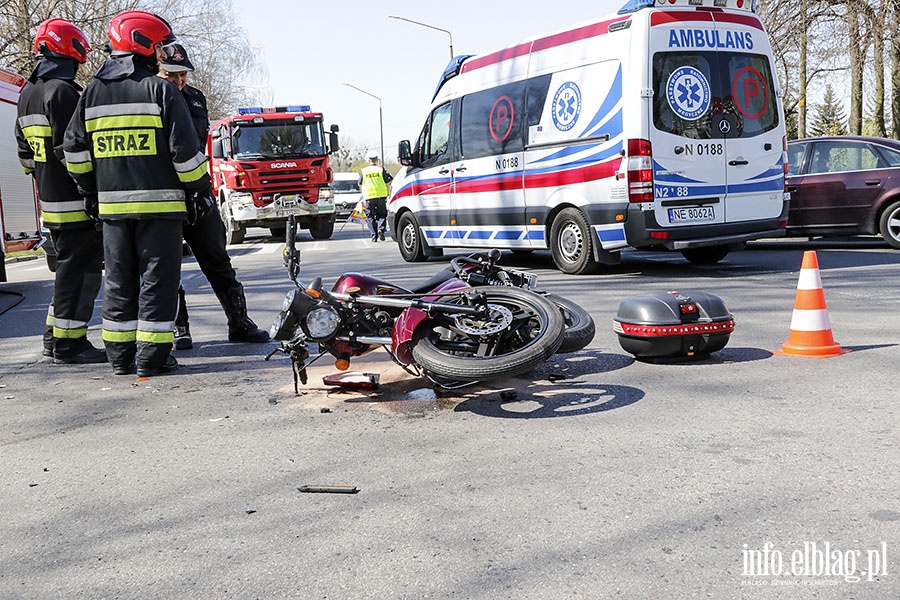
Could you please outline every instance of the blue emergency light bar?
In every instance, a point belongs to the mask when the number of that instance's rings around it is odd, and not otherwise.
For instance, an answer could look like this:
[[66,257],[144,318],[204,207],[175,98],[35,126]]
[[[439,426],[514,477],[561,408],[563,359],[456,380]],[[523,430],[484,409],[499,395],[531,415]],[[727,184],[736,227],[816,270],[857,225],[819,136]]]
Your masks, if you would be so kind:
[[311,112],[311,109],[310,105],[288,105],[290,106],[276,107],[247,107],[239,108],[237,112],[241,115],[260,114],[285,113]]
[[701,7],[730,8],[749,10],[755,13],[759,4],[759,0],[649,0],[629,0],[618,12],[618,14],[625,14],[639,11],[643,9],[657,7],[661,8],[681,6]]

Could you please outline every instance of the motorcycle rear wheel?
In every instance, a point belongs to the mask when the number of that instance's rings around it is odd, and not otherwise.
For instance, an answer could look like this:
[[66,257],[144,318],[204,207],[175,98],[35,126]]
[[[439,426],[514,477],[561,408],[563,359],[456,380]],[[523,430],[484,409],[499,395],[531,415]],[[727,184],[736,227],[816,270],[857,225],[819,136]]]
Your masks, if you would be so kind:
[[[514,288],[487,287],[477,290],[486,296],[487,304],[497,306],[496,312],[513,315],[509,326],[496,333],[485,335],[467,333],[455,326],[451,315],[435,315],[419,327],[412,348],[412,354],[415,361],[427,374],[446,380],[462,382],[488,381],[518,375],[532,370],[555,353],[563,341],[565,323],[562,313],[556,305],[538,294]],[[440,298],[445,302],[462,302],[458,296]],[[468,317],[468,322],[475,322],[474,318]]]
[[548,292],[544,297],[554,303],[563,315],[565,325],[563,341],[556,353],[569,353],[579,351],[588,345],[594,338],[596,331],[595,324],[590,314],[574,302],[563,297]]

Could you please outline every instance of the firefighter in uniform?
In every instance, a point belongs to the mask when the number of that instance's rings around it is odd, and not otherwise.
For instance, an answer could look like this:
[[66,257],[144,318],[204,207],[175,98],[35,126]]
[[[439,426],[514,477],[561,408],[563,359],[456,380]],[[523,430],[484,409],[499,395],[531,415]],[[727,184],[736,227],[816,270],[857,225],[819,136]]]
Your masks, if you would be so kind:
[[186,217],[186,198],[209,187],[206,158],[199,148],[186,101],[174,86],[156,76],[159,62],[165,57],[163,46],[175,40],[168,22],[149,12],[134,10],[120,13],[111,20],[109,28],[111,55],[85,90],[65,134],[64,148],[68,169],[85,193],[89,213],[95,209],[102,221],[106,275],[102,333],[109,359],[116,375],[136,372],[139,378],[166,373],[178,367],[171,351],[182,256],[182,224]]
[[363,198],[366,203],[366,219],[372,242],[383,241],[385,237],[387,218],[387,208],[386,204],[388,192],[387,184],[392,181],[392,176],[382,167],[377,164],[379,156],[376,152],[370,152],[367,157],[369,164],[361,170],[359,181]]
[[44,356],[53,357],[55,363],[85,364],[107,362],[106,354],[88,341],[86,334],[101,283],[102,260],[100,235],[92,219],[84,212],[84,201],[66,168],[63,152],[63,140],[67,124],[75,110],[81,89],[74,81],[79,65],[85,62],[90,46],[84,33],[66,19],[54,18],[40,23],[34,42],[37,63],[19,98],[15,130],[19,160],[26,172],[33,175],[39,192],[41,213],[57,252],[53,298],[48,309],[47,324],[44,336]]
[[[270,333],[261,329],[249,318],[242,284],[238,281],[226,249],[225,227],[217,210],[215,201],[211,188],[196,196],[193,216],[184,227],[184,237],[225,312],[228,324],[228,340],[234,342],[268,342]],[[206,98],[200,90],[187,84],[188,73],[194,69],[183,46],[177,43],[165,46],[166,57],[160,64],[159,75],[176,85],[184,96],[188,105],[201,148],[205,149],[209,126],[209,121]],[[179,300],[174,333],[174,348],[179,349],[191,349],[192,341],[183,285],[179,290]]]

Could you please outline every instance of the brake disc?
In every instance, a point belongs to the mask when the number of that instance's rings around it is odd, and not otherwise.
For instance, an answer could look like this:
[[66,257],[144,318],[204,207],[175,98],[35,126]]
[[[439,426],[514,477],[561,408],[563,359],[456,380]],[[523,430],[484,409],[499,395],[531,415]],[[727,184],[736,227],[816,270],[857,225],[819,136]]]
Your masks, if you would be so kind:
[[478,336],[491,335],[498,333],[509,327],[513,320],[512,312],[504,306],[495,304],[488,304],[488,315],[483,318],[474,317],[466,315],[457,315],[452,317],[455,326],[462,332],[468,335]]

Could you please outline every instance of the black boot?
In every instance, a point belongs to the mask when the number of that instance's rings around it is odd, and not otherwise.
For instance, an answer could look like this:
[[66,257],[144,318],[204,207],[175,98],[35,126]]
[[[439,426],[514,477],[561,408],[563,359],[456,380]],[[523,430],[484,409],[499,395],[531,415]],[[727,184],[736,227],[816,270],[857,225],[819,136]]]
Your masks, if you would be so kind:
[[43,336],[43,345],[42,356],[52,358],[53,356],[53,327],[48,325],[45,329]]
[[247,314],[246,300],[244,294],[242,285],[238,284],[228,289],[224,297],[220,296],[219,298],[228,319],[228,340],[232,342],[242,342],[263,343],[269,341],[269,333],[257,327]]
[[188,312],[186,307],[185,294],[183,287],[179,287],[178,309],[175,321],[174,336],[173,345],[175,350],[185,350],[193,348],[192,339],[190,332]]

